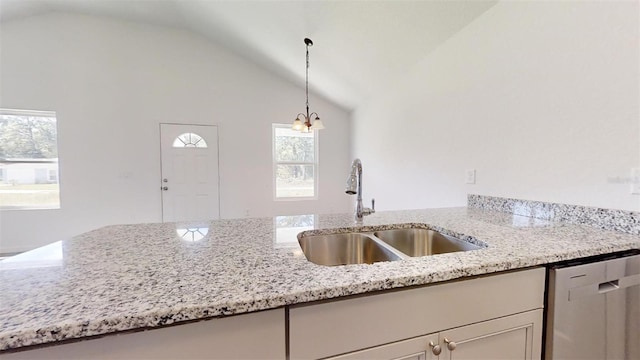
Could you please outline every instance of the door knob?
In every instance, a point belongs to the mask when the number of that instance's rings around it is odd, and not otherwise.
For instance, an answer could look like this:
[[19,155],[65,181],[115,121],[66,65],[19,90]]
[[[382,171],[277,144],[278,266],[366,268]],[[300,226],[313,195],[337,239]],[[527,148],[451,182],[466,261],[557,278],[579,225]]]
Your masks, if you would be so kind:
[[167,177],[166,179],[165,177],[163,180],[164,183],[167,183],[168,181]]
[[167,188],[169,187],[165,186],[161,188],[163,191],[167,191],[169,189]]
[[446,338],[444,338],[444,342],[447,344],[447,348],[451,351],[454,351],[456,348],[457,344],[453,341],[450,340]]
[[438,345],[433,343],[433,341],[430,341],[429,344],[432,350],[432,353],[437,356],[440,355],[441,351],[441,347]]

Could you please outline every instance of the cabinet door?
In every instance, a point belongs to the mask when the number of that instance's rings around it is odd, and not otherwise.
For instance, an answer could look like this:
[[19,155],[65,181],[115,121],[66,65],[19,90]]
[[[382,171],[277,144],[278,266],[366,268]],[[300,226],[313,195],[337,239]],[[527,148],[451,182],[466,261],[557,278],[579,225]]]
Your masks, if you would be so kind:
[[433,334],[410,339],[379,346],[334,357],[328,358],[331,360],[354,360],[358,359],[377,360],[435,360],[439,358],[433,354],[433,350],[430,343],[437,347],[438,341],[438,334]]
[[516,360],[520,359],[525,360],[539,359],[541,355],[542,323],[542,309],[527,312],[444,331],[440,333],[440,344],[442,348],[441,359],[452,360],[471,359],[475,360],[486,359],[496,360],[501,359]]

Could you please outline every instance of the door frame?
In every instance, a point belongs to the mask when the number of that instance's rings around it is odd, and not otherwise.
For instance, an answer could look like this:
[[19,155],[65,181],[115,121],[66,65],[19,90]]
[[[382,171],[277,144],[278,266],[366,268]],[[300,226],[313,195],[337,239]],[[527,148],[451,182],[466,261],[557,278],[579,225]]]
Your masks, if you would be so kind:
[[163,182],[162,181],[163,170],[162,165],[162,126],[165,125],[193,126],[200,127],[216,127],[216,155],[217,170],[218,168],[216,181],[217,187],[216,189],[217,193],[217,197],[218,219],[222,218],[221,213],[221,201],[220,194],[221,196],[220,185],[220,132],[219,134],[220,126],[217,124],[190,124],[184,123],[164,122],[160,122],[158,126],[159,151],[160,171],[159,177],[160,181],[161,209],[161,221],[164,222],[164,197],[162,191]]

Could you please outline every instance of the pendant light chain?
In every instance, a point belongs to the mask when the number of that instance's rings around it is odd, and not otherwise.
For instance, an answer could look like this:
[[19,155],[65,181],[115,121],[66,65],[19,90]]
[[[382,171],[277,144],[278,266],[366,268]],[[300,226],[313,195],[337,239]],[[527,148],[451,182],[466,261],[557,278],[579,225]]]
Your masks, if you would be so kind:
[[309,63],[309,46],[310,45],[306,44],[306,101],[307,119],[309,116],[309,102],[308,87],[308,83]]
[[306,99],[306,113],[298,113],[291,128],[296,131],[308,132],[314,130],[320,130],[325,128],[322,121],[316,112],[310,113],[309,108],[309,74],[310,62],[309,47],[313,45],[312,39],[305,38],[304,40],[306,47],[305,91]]

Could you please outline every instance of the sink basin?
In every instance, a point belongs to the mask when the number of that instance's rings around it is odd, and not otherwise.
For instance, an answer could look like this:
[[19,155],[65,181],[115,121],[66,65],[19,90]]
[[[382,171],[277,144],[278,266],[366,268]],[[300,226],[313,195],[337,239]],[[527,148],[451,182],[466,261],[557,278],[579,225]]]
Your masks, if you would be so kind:
[[396,249],[409,256],[415,257],[461,251],[480,249],[481,247],[474,244],[441,234],[432,230],[417,228],[412,228],[408,229],[396,229],[373,232],[375,236]]
[[370,237],[366,235],[358,233],[345,233],[341,234],[316,235],[304,236],[299,239],[300,245],[307,259],[315,264],[332,266],[333,265],[360,264],[371,264],[375,262],[400,260],[402,258],[395,254],[390,250],[379,244]]
[[406,228],[400,229],[383,230],[372,232],[361,232],[313,235],[300,234],[298,240],[302,250],[308,260],[316,264],[328,266],[355,264],[371,264],[376,262],[401,260],[411,257],[419,257],[454,252],[481,249],[481,246],[446,235],[433,230],[421,228]]

